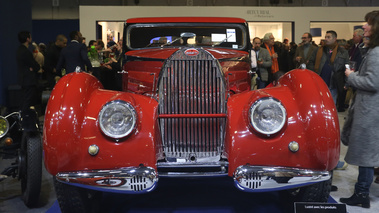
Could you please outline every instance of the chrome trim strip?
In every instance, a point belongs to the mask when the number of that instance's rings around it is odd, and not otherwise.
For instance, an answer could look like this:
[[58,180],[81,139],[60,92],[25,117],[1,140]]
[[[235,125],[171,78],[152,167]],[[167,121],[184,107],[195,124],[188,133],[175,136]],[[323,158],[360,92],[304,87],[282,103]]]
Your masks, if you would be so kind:
[[[202,162],[198,161],[195,162],[191,161],[182,162],[178,161],[174,162],[158,162],[157,165],[158,168],[162,168],[177,167],[185,167],[185,166],[202,168],[207,167],[213,167],[228,166],[229,164],[229,162],[225,161],[212,162],[206,161]],[[173,159],[176,160],[181,160],[179,159]]]
[[17,118],[21,118],[21,113],[19,112],[13,112],[5,116],[6,119],[9,117],[16,115],[19,117]]
[[85,188],[91,188],[97,190],[110,192],[125,193],[144,193],[152,191],[155,188],[158,181],[158,177],[157,173],[155,169],[150,167],[128,167],[124,168],[109,170],[94,170],[86,171],[64,172],[59,173],[56,175],[56,179],[61,182],[66,183]]
[[226,173],[228,172],[219,171],[221,172],[195,172],[191,173],[187,172],[161,172],[159,173],[160,177],[165,177],[182,178],[189,178],[193,177],[193,178],[197,177],[201,178],[202,177],[221,177],[229,175]]
[[238,167],[234,173],[233,177],[236,187],[243,191],[255,192],[272,191],[294,188],[312,184],[328,180],[332,177],[329,171],[317,171],[308,169],[304,169],[285,167],[272,167],[256,166],[244,165]]
[[211,177],[228,176],[228,162],[220,161],[218,162],[158,162],[157,166],[160,177]]

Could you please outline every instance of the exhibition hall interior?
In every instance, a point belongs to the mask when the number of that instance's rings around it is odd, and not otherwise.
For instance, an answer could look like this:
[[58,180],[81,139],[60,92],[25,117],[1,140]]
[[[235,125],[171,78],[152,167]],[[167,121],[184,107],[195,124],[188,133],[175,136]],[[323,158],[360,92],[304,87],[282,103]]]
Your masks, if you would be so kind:
[[[285,213],[300,212],[370,213],[379,212],[379,165],[361,165],[351,158],[352,148],[374,151],[377,147],[367,148],[369,143],[355,145],[353,116],[365,100],[348,75],[359,76],[369,60],[372,45],[371,22],[379,21],[379,1],[372,0],[82,0],[25,0],[20,1],[2,1],[0,9],[1,45],[0,54],[0,212],[9,213],[111,212],[130,213],[192,213],[196,212],[219,213]],[[366,124],[376,117],[366,112],[361,113],[367,122],[359,125],[360,133],[367,138],[375,138],[376,131]],[[371,184],[358,179],[364,171],[369,171],[365,177]],[[354,156],[359,159],[368,159],[363,152]],[[366,188],[362,189],[359,181],[364,182]]]

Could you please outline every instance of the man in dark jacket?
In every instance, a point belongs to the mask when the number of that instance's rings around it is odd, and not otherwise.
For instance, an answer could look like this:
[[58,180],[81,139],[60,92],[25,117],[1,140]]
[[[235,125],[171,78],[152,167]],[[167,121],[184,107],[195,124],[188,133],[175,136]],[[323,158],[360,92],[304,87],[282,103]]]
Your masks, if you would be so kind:
[[19,84],[22,88],[23,96],[21,110],[25,111],[35,104],[36,100],[37,100],[36,96],[37,92],[37,76],[36,78],[37,73],[40,69],[40,66],[34,58],[31,52],[28,48],[32,41],[31,33],[27,31],[22,31],[18,33],[18,39],[21,44],[18,48],[16,53],[16,57],[18,69],[18,80]]
[[67,43],[67,37],[61,34],[56,37],[56,39],[55,43],[50,45],[47,50],[46,53],[44,66],[44,70],[46,74],[46,78],[48,82],[49,88],[53,88],[55,84],[55,78],[57,75],[56,68],[60,55],[62,48],[66,47]]
[[312,36],[310,33],[306,32],[307,33],[304,33],[302,37],[301,36],[302,42],[296,50],[295,54],[293,59],[296,64],[296,68],[300,67],[301,64],[305,64],[307,66],[310,58],[317,47],[313,45],[312,44]]
[[337,33],[331,30],[326,32],[325,39],[325,45],[320,47],[314,51],[312,56],[309,61],[308,66],[309,69],[314,71],[320,75],[327,85],[332,95],[333,99],[340,111],[344,110],[344,99],[343,97],[344,93],[345,77],[344,73],[345,69],[345,64],[349,63],[349,57],[348,53],[346,49],[338,46],[337,41]]
[[65,64],[66,74],[71,73],[75,71],[77,66],[79,66],[83,71],[87,70],[88,72],[92,73],[92,66],[87,53],[87,47],[82,42],[82,34],[78,31],[74,31],[70,33],[70,37],[71,41],[66,48],[62,49],[60,57],[57,65],[56,70],[60,74]]
[[359,29],[354,30],[353,37],[353,44],[349,51],[350,62],[351,61],[355,61],[356,63],[355,71],[356,70],[358,70],[362,60],[362,56],[360,51],[359,48],[360,46],[363,42],[363,33],[364,33],[362,29],[358,28]]

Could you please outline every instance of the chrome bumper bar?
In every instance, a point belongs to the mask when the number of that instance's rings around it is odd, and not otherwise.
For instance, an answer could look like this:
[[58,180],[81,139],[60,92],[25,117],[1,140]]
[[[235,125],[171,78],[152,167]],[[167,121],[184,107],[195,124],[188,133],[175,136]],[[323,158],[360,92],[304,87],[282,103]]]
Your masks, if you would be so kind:
[[228,176],[228,162],[217,161],[219,162],[158,162],[157,166],[159,175],[161,177],[209,177]]
[[244,191],[257,192],[270,191],[274,191],[287,189],[299,187],[316,183],[328,180],[332,177],[328,171],[316,171],[304,169],[283,167],[268,167],[256,166],[244,165],[239,167],[238,167],[234,173],[234,182],[237,188]]
[[123,168],[111,170],[93,170],[87,171],[65,172],[59,173],[56,175],[56,179],[61,182],[81,187],[86,188],[97,190],[110,192],[125,193],[144,193],[152,191],[155,188],[158,181],[158,176],[156,170],[150,167],[126,167],[128,168]]

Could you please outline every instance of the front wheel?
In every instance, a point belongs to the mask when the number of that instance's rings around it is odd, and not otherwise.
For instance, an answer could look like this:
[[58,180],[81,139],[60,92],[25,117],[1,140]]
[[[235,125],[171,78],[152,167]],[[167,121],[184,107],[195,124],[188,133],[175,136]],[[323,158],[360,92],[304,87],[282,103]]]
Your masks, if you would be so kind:
[[286,196],[291,195],[288,197],[291,197],[294,202],[327,202],[330,195],[332,179],[330,178],[330,179],[325,181],[306,186],[300,188],[288,190],[283,192],[283,196]]
[[63,183],[57,181],[54,176],[54,183],[57,199],[62,213],[67,213],[65,212],[74,213],[100,212],[100,204],[102,197],[102,193],[100,192],[74,186]]
[[42,173],[42,146],[41,137],[38,132],[34,133],[24,133],[22,140],[22,147],[20,153],[20,164],[19,168],[20,172],[21,187],[22,193],[22,198],[26,206],[30,207],[37,206],[39,198],[41,189]]

